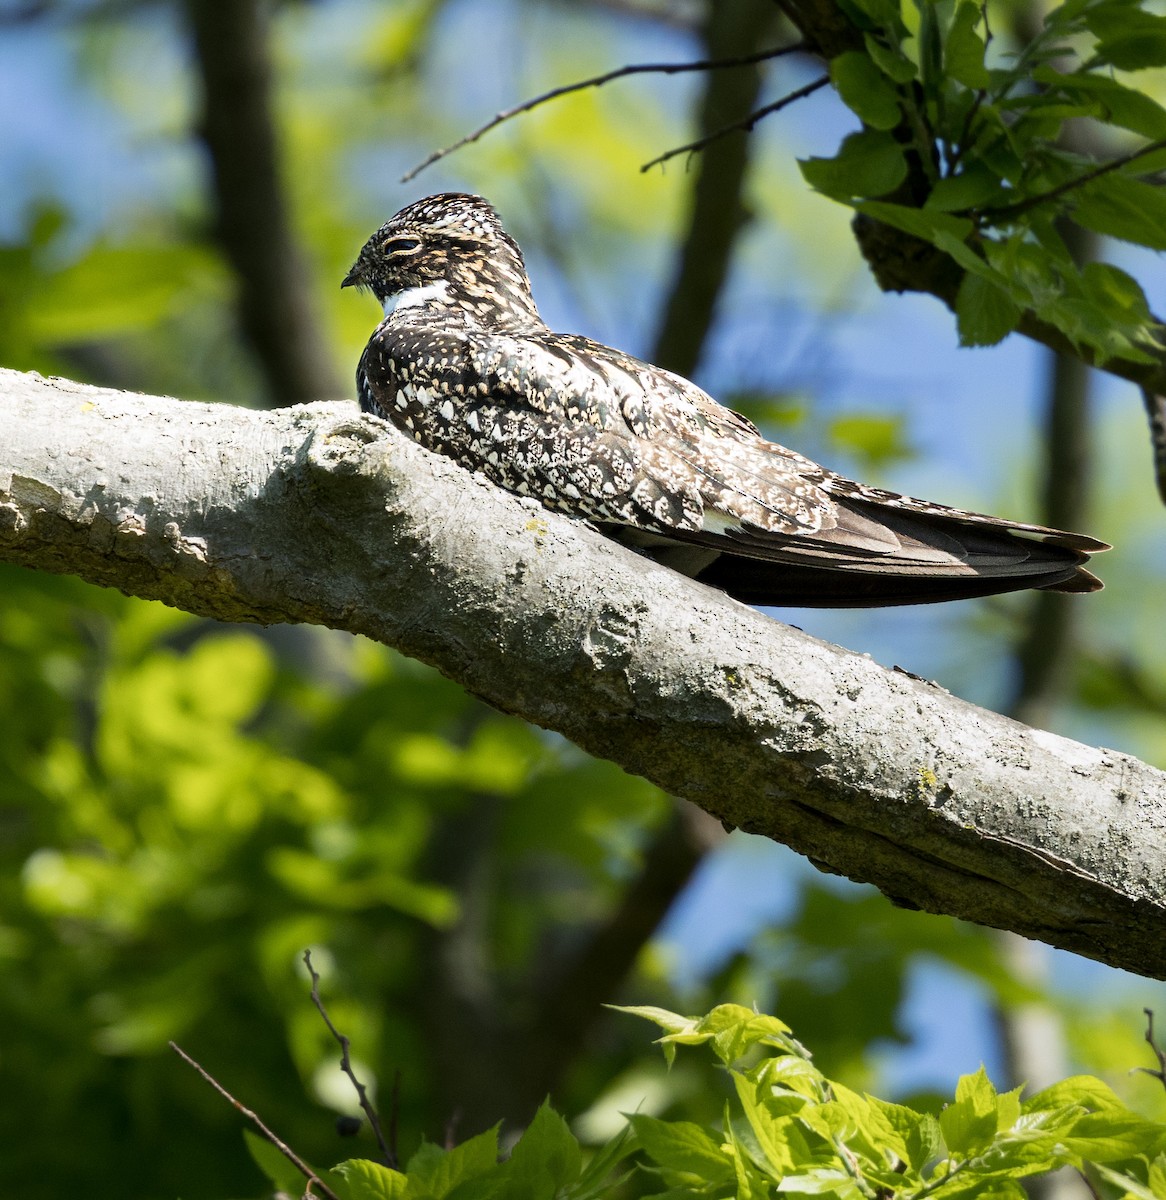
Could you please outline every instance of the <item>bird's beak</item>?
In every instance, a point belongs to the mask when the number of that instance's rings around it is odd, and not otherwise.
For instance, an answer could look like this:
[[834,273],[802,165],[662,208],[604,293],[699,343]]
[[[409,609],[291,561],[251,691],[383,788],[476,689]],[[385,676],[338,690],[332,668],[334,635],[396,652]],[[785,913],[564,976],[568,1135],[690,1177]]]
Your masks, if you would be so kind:
[[358,260],[346,275],[341,284],[342,289],[347,287],[361,285],[364,281],[363,271]]

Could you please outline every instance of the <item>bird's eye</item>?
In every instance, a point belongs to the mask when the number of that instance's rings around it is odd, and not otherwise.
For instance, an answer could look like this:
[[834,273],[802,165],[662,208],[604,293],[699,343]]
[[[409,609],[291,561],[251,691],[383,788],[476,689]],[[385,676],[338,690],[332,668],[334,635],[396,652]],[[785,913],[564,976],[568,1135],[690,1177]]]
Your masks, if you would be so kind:
[[394,255],[401,254],[411,254],[420,249],[422,243],[419,239],[411,237],[395,237],[386,240],[383,244],[382,248],[386,253]]

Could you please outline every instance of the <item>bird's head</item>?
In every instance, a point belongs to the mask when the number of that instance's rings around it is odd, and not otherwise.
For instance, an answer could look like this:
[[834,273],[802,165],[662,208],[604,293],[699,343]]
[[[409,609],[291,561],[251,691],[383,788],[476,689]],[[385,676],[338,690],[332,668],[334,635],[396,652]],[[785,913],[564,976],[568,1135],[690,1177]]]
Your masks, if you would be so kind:
[[402,310],[441,311],[485,327],[541,323],[533,301],[521,251],[504,229],[494,208],[480,196],[458,193],[443,193],[424,198],[400,210],[367,241],[341,285],[370,289],[384,308],[386,316]]

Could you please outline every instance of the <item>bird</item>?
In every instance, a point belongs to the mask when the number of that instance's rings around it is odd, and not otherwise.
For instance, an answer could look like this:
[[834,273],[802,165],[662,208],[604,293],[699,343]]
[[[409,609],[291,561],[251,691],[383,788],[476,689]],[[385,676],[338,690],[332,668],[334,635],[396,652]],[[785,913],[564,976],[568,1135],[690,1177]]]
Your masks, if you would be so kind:
[[368,239],[340,286],[368,290],[385,312],[358,362],[359,404],[421,445],[504,488],[591,524],[637,551],[753,606],[871,607],[948,601],[1032,588],[1071,593],[1096,591],[1103,585],[1083,564],[1108,545],[1088,536],[966,511],[856,482],[762,436],[752,421],[720,404],[689,380],[584,336],[552,332],[539,315],[520,248],[486,198],[450,191],[422,198],[401,209]]

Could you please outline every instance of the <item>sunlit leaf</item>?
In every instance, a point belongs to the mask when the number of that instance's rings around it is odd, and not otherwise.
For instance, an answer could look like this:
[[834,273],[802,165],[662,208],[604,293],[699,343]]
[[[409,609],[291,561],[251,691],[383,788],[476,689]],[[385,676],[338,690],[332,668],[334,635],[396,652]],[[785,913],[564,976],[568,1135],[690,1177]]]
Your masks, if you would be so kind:
[[337,1165],[329,1174],[329,1185],[339,1196],[341,1200],[403,1200],[409,1194],[407,1176],[378,1163],[363,1159],[351,1159]]
[[733,1165],[720,1146],[699,1126],[691,1122],[678,1121],[668,1122],[643,1114],[629,1114],[628,1119],[641,1146],[658,1165],[693,1179],[714,1183],[727,1181],[734,1176]]
[[1166,250],[1166,191],[1157,186],[1117,174],[1110,174],[1081,187],[1076,197],[1074,216],[1079,223],[1094,231],[1157,250]]

